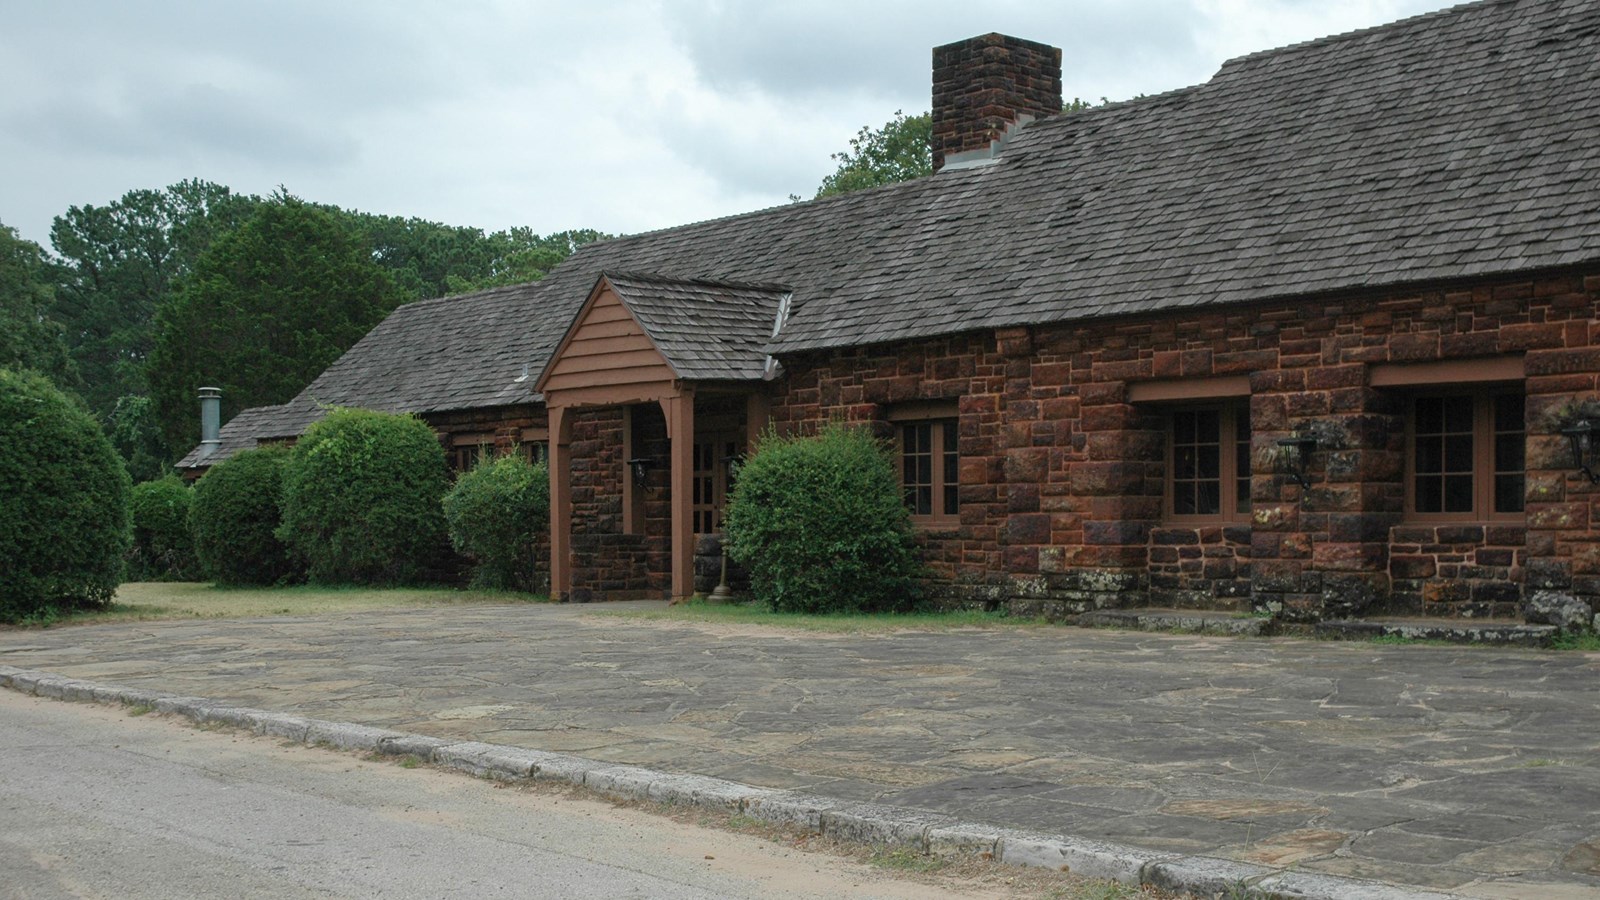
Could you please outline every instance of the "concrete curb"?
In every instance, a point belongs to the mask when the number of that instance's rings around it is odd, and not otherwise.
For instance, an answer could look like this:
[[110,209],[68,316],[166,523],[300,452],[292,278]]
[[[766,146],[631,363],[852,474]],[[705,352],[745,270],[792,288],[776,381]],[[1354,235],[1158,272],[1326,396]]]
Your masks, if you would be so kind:
[[331,722],[223,704],[212,700],[117,687],[0,665],[0,686],[39,697],[113,705],[146,706],[200,723],[219,723],[304,744],[398,756],[416,756],[439,766],[498,781],[543,780],[577,785],[614,799],[651,800],[741,814],[772,823],[801,827],[836,839],[936,853],[986,853],[1006,864],[1042,867],[1134,885],[1146,884],[1203,897],[1249,897],[1267,900],[1461,900],[1460,895],[1410,889],[1376,882],[1268,868],[1219,858],[1165,854],[1128,845],[965,822],[936,812],[878,804],[846,801],[795,792],[761,788],[704,776],[672,774],[651,769],[600,762],[563,754],[471,741],[454,741],[348,723]]

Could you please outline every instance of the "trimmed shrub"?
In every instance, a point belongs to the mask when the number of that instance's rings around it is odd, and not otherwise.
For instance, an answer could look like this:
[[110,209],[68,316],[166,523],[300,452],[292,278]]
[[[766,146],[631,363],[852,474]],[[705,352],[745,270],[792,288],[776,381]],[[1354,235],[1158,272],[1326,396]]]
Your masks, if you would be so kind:
[[805,612],[882,611],[908,608],[915,599],[915,576],[919,570],[909,515],[903,504],[898,477],[888,450],[863,429],[834,423],[813,437],[782,438],[768,434],[740,469],[725,517],[730,556],[748,569],[755,597],[776,611]]
[[129,480],[121,461],[92,415],[77,401],[58,390],[43,376],[0,369],[0,621],[47,617],[75,609],[101,607],[109,603],[119,583],[130,536],[128,505]]
[[188,521],[193,491],[176,476],[170,476],[137,484],[131,489],[130,502],[133,543],[127,555],[126,579],[130,581],[194,581],[200,574]]
[[282,522],[276,534],[307,562],[310,580],[323,583],[394,584],[414,581],[439,559],[446,545],[442,500],[448,484],[444,452],[432,430],[417,417],[353,409],[337,409],[313,425],[293,448],[283,475]]
[[549,530],[549,474],[545,464],[531,464],[518,453],[484,461],[462,475],[442,501],[451,542],[456,551],[473,562],[472,587],[529,591],[537,590],[538,541]]
[[274,533],[281,523],[280,499],[284,469],[291,453],[287,447],[269,446],[238,452],[212,467],[196,482],[189,521],[201,570],[208,579],[227,585],[271,585],[300,580],[304,569],[286,544]]

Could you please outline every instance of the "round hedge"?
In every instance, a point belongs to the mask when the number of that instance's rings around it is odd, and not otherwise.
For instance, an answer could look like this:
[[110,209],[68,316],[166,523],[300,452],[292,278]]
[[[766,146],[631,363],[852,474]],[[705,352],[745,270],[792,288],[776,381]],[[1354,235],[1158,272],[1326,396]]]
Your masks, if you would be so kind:
[[882,445],[862,429],[831,423],[814,437],[781,438],[768,434],[740,469],[725,517],[730,556],[747,568],[756,599],[775,610],[801,612],[882,611],[908,608],[913,603],[918,565],[912,529],[893,462]]
[[47,617],[59,612],[107,605],[118,586],[129,541],[129,479],[120,459],[92,415],[42,376],[0,369],[0,621]]
[[237,452],[208,470],[195,486],[189,521],[201,570],[207,578],[225,585],[271,585],[298,580],[304,573],[294,554],[274,533],[281,523],[280,498],[284,469],[291,453],[286,447],[269,446]]
[[549,474],[544,464],[532,464],[517,453],[483,462],[462,475],[445,497],[443,507],[451,542],[457,552],[473,561],[472,586],[480,588],[537,591],[538,541],[549,529]]
[[276,534],[307,561],[310,580],[323,583],[394,584],[414,581],[438,560],[446,544],[442,502],[448,483],[444,453],[432,430],[418,418],[356,409],[336,409],[312,426],[294,447],[283,475],[282,523]]
[[193,491],[176,476],[169,476],[134,485],[129,496],[133,543],[127,555],[126,579],[132,581],[193,581],[200,574],[188,521]]

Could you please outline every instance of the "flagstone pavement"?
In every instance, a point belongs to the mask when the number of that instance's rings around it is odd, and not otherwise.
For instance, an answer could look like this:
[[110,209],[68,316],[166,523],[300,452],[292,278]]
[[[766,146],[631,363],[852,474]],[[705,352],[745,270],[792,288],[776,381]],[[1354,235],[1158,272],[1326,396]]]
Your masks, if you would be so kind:
[[1167,635],[1058,627],[909,631],[871,635],[820,634],[761,627],[645,620],[626,615],[641,603],[594,606],[531,605],[394,610],[329,617],[135,623],[0,632],[0,664],[434,736],[482,740],[840,797],[936,810],[983,822],[1492,897],[1600,897],[1600,653]]

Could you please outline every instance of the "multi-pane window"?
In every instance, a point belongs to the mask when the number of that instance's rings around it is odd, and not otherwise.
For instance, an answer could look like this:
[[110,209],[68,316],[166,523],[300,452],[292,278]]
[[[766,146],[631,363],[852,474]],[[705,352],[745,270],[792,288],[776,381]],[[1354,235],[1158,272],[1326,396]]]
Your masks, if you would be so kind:
[[1169,515],[1176,519],[1241,520],[1248,518],[1250,510],[1250,449],[1251,437],[1248,410],[1241,404],[1224,406],[1177,409],[1170,414],[1168,484]]
[[1522,514],[1524,502],[1525,400],[1521,394],[1484,394],[1472,395],[1415,396],[1412,405],[1408,511],[1416,516],[1462,519],[1485,519]]
[[469,471],[481,461],[492,458],[494,454],[493,437],[465,436],[458,436],[454,440],[446,457],[452,472],[458,475]]
[[958,490],[959,468],[957,421],[952,418],[901,423],[900,427],[901,471],[905,502],[912,515],[929,521],[954,518],[959,512]]
[[704,438],[692,445],[692,525],[695,534],[712,534],[721,532],[723,514],[729,488],[729,463],[739,452],[741,442],[730,436]]

